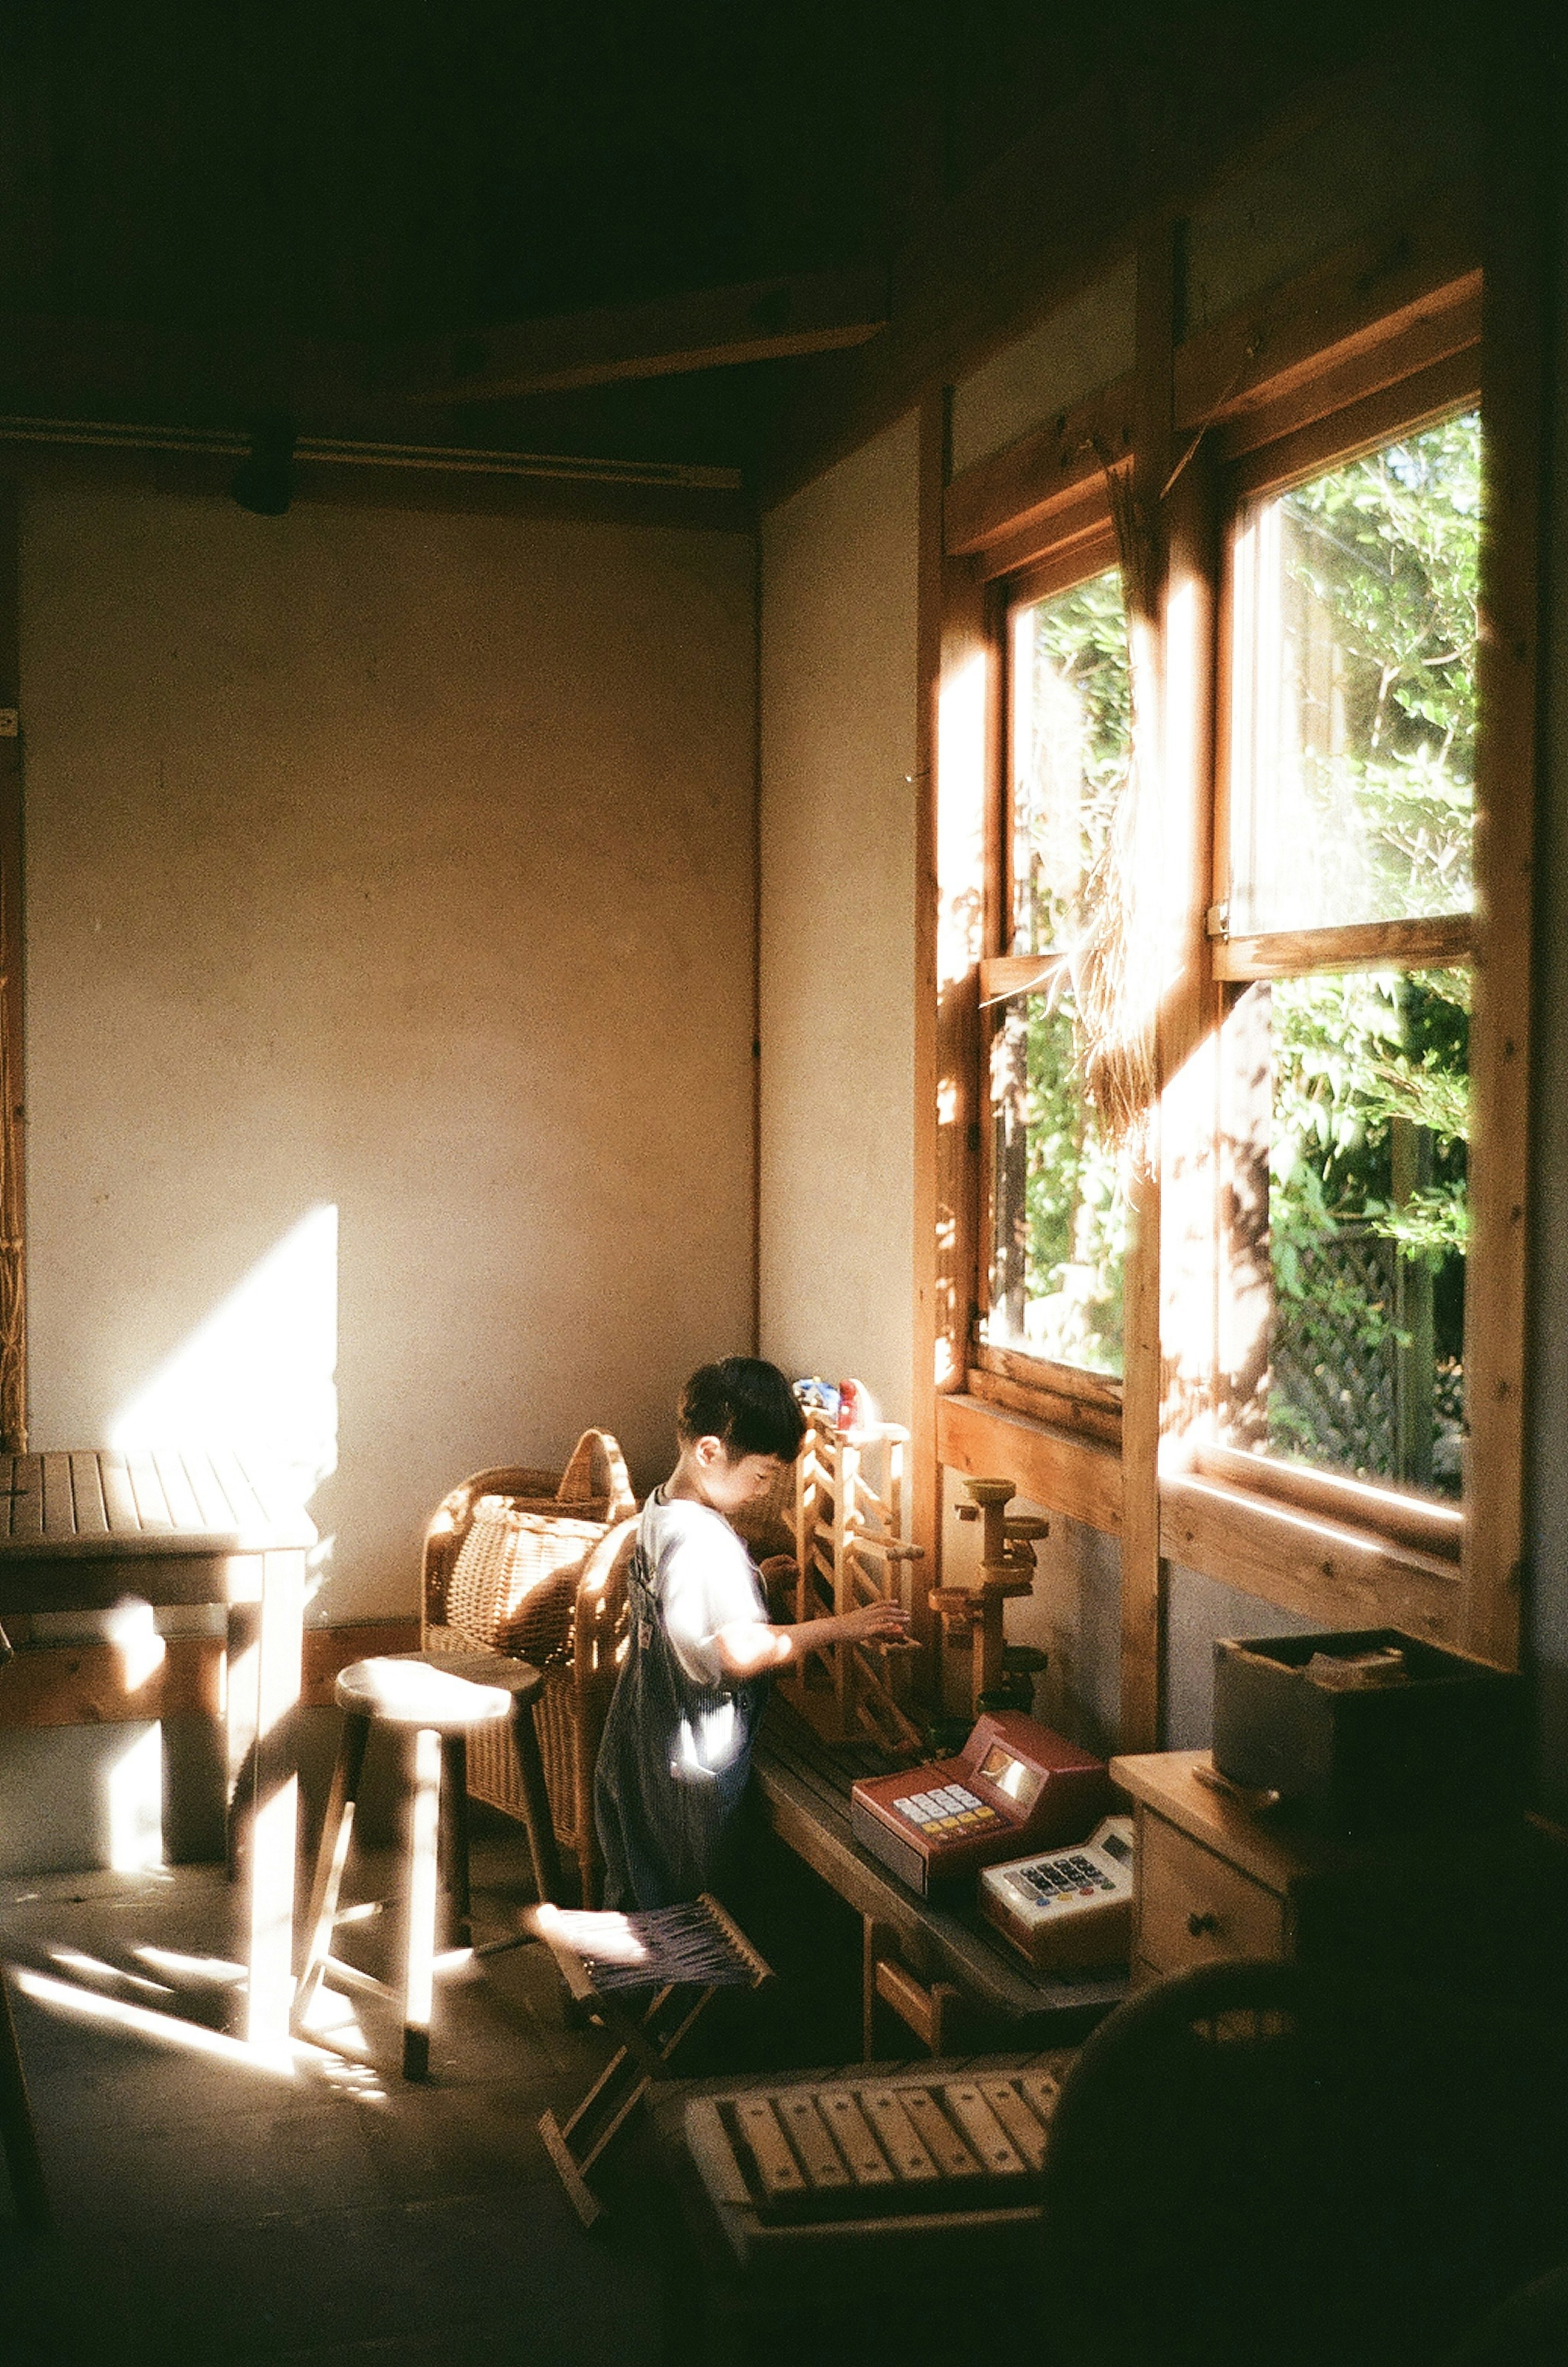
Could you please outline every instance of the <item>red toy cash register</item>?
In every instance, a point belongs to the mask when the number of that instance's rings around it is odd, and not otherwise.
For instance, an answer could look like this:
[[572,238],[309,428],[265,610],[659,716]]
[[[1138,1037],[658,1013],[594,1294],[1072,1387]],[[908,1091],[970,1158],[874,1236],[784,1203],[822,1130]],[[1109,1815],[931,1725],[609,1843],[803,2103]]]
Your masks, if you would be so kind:
[[959,1756],[853,1784],[850,1818],[854,1838],[921,1895],[997,1862],[1083,1837],[1115,1805],[1106,1766],[1077,1747],[1020,1712],[982,1715]]

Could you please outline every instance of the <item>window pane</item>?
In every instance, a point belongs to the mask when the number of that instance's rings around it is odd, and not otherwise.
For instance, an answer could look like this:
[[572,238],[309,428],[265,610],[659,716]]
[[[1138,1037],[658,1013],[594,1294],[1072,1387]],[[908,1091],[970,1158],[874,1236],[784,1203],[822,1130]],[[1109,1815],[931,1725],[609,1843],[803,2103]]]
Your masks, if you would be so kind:
[[1480,448],[1480,417],[1474,412],[1401,439],[1249,509],[1236,533],[1232,726],[1229,928],[1233,936],[1468,911],[1471,906]]
[[1127,772],[1130,740],[1130,685],[1120,572],[1113,569],[1079,586],[1014,611],[1011,637],[1012,897],[1010,949],[1017,954],[1066,951],[1081,930],[1086,889],[1107,848],[1112,817]]
[[1462,971],[1301,978],[1249,990],[1268,1030],[1268,1271],[1272,1302],[1261,1443],[1284,1458],[1459,1496],[1462,1478],[1463,1305],[1470,979]]
[[1116,1157],[1104,1147],[1075,1073],[1071,987],[1056,994],[1027,994],[1010,1002],[993,1038],[991,1070],[996,1190],[990,1313],[986,1331],[988,1342],[1119,1377],[1122,1369],[1122,1296],[1129,1218]]
[[1036,992],[1016,998],[998,1015],[991,1048],[995,1201],[988,1342],[1116,1376],[1122,1372],[1122,1302],[1127,1218],[1115,1158],[1101,1142],[1077,1066],[1070,959],[1092,917],[1130,755],[1130,681],[1120,572],[1112,569],[1080,585],[1013,611],[1010,630],[1010,951],[1049,957]]

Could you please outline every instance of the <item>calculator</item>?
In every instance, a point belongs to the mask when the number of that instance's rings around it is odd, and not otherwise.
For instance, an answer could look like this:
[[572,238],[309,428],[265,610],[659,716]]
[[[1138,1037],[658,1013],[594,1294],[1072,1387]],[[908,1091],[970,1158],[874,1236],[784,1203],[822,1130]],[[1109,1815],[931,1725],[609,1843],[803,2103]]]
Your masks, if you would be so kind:
[[1134,1865],[1134,1826],[1130,1817],[1107,1817],[1080,1847],[1058,1850],[987,1868],[980,1878],[981,1910],[1038,1970],[1087,1966],[1126,1959],[1130,1949]]
[[1088,1831],[1113,1803],[1105,1764],[1021,1713],[999,1712],[981,1716],[959,1756],[854,1784],[850,1800],[852,1836],[922,1896],[1029,1847],[1059,1842]]

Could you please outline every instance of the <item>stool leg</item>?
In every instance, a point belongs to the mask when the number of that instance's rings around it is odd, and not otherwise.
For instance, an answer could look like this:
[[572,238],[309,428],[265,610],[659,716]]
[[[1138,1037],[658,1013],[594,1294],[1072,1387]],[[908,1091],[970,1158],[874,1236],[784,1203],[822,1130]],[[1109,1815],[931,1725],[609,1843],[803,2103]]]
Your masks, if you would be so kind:
[[345,1712],[318,1854],[307,1926],[310,1936],[305,1965],[295,1996],[290,2026],[299,2034],[320,1983],[323,1965],[331,1951],[341,1882],[350,1842],[370,1722],[367,1716]]
[[561,1891],[560,1865],[536,1725],[533,1702],[514,1698],[513,1733],[520,1770],[525,1826],[528,1835],[535,1879],[540,1903],[559,1903]]
[[435,1730],[421,1728],[414,1734],[410,1808],[407,1916],[404,1956],[402,2075],[409,2081],[428,2078],[437,1893],[443,1739]]
[[466,1949],[471,1944],[469,1871],[469,1836],[466,1737],[459,1733],[444,1739],[441,1795],[441,1856],[444,1891],[446,1902],[446,1945]]
[[36,2229],[48,2226],[50,2219],[48,2194],[3,1972],[0,1975],[0,2129],[18,2219]]

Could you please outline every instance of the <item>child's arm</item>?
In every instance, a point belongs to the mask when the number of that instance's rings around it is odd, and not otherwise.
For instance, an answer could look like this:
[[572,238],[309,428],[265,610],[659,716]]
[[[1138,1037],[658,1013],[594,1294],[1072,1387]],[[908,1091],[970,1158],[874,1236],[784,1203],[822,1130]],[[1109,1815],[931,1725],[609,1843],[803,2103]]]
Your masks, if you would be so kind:
[[825,1646],[840,1642],[897,1642],[908,1640],[909,1616],[897,1603],[875,1603],[862,1606],[852,1613],[816,1619],[801,1625],[777,1625],[756,1622],[733,1622],[716,1630],[711,1641],[725,1676],[740,1681],[770,1670],[795,1658],[805,1646]]

